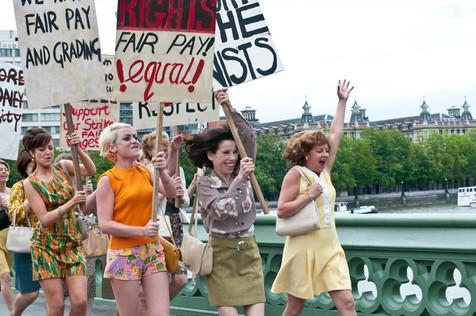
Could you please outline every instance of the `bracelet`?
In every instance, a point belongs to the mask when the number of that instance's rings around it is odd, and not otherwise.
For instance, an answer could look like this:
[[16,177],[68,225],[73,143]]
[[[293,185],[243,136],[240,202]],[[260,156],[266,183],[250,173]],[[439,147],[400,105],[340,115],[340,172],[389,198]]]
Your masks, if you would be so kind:
[[308,202],[312,202],[314,200],[308,192],[306,192],[307,195],[310,201]]

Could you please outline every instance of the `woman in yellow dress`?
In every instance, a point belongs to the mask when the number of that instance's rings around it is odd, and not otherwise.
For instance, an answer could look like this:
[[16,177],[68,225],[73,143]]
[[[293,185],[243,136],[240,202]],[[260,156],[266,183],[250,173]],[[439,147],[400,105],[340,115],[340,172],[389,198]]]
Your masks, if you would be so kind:
[[[335,190],[332,184],[330,175],[343,131],[346,102],[353,87],[349,88],[350,83],[345,80],[337,85],[337,94],[339,99],[335,116],[331,125],[331,131],[328,137],[319,131],[305,131],[297,134],[291,139],[283,156],[293,167],[286,175],[283,181],[278,204],[277,214],[281,219],[294,215],[307,205],[310,201],[314,201],[319,212],[320,224],[321,229],[297,236],[288,236],[284,248],[281,266],[272,288],[273,293],[288,293],[288,302],[282,316],[300,315],[306,299],[312,299],[319,293],[328,291],[341,315],[356,315],[354,301],[352,296],[349,272],[344,252],[339,242],[335,226],[334,213]],[[310,186],[301,174],[311,181]]]

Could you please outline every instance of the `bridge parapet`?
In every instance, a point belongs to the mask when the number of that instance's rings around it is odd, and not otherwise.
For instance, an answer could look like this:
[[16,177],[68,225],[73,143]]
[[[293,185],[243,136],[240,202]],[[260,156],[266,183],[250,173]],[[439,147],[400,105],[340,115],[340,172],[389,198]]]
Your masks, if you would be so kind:
[[[472,315],[476,314],[476,216],[468,214],[370,214],[337,216],[336,220],[339,237],[346,254],[352,281],[353,293],[359,315]],[[256,222],[255,230],[262,258],[267,300],[266,305],[266,315],[281,315],[286,303],[286,295],[270,293],[270,289],[280,266],[285,238],[276,236],[274,228],[275,220],[273,216],[259,216]],[[206,284],[203,278],[198,277],[195,284],[189,283],[172,304],[173,315],[205,315],[216,314],[214,308],[208,305]],[[339,315],[328,294],[321,294],[312,300],[306,301],[302,315]],[[200,226],[199,237],[206,239],[205,231]]]

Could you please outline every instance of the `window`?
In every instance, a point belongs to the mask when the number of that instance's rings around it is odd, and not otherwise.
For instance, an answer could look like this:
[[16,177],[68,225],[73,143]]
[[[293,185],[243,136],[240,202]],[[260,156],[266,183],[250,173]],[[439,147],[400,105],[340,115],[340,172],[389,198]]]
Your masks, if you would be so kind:
[[26,133],[26,131],[30,129],[30,127],[24,126],[22,126],[21,129],[21,133],[22,135]]
[[0,49],[0,57],[12,57],[12,49],[7,48],[4,48]]
[[59,113],[41,113],[41,120],[44,121],[58,121],[60,120],[60,116]]
[[20,49],[16,48],[18,49],[15,49],[15,57],[20,57]]
[[34,113],[24,113],[23,116],[23,121],[26,122],[37,122],[38,120],[38,114]]

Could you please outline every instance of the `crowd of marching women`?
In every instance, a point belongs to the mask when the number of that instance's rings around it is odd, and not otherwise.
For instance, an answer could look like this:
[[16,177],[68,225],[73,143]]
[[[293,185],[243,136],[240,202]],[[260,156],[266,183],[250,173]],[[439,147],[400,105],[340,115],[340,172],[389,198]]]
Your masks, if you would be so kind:
[[[122,123],[114,123],[103,130],[99,139],[100,155],[114,163],[113,167],[99,176],[96,190],[89,184],[83,187],[77,183],[81,178],[96,175],[96,167],[86,152],[77,147],[78,168],[71,156],[54,157],[52,136],[43,128],[31,128],[22,138],[23,148],[15,164],[23,179],[8,189],[9,165],[0,159],[0,205],[15,226],[32,228],[30,253],[17,253],[6,250],[8,228],[0,231],[0,277],[2,298],[12,315],[20,315],[37,298],[40,287],[45,297],[47,315],[63,315],[65,296],[69,297],[72,315],[90,315],[94,296],[95,260],[90,260],[85,252],[87,227],[97,223],[101,233],[108,236],[103,273],[110,281],[117,304],[117,315],[169,315],[169,303],[188,282],[187,268],[205,277],[210,305],[215,306],[220,315],[238,315],[237,307],[242,306],[246,315],[264,315],[266,301],[261,258],[254,230],[256,207],[250,179],[255,169],[256,146],[253,128],[231,105],[227,91],[222,89],[215,94],[218,103],[229,110],[246,154],[240,156],[237,141],[228,126],[215,127],[188,136],[178,135],[171,139],[160,131],[145,136],[141,143],[133,126]],[[342,135],[346,103],[352,88],[346,80],[337,86],[338,105],[329,136],[315,130],[298,133],[290,139],[284,158],[292,167],[284,178],[278,204],[277,217],[285,223],[311,204],[321,228],[287,234],[281,266],[271,290],[276,293],[287,293],[288,301],[282,315],[300,315],[305,300],[328,291],[341,315],[356,315],[345,255],[337,237],[333,211],[335,192],[331,179],[331,172]],[[209,236],[212,264],[210,272],[202,273],[181,262],[174,266],[167,250],[172,245],[187,251],[182,222],[190,219],[183,209],[188,206],[193,195]],[[187,188],[183,170],[177,166],[179,149],[183,142],[191,164],[206,171]],[[73,132],[68,137],[69,146],[76,146],[81,140]],[[11,268],[15,275],[16,297],[12,291]],[[163,223],[170,231],[167,237],[161,232]],[[155,205],[161,216],[152,215]]]

